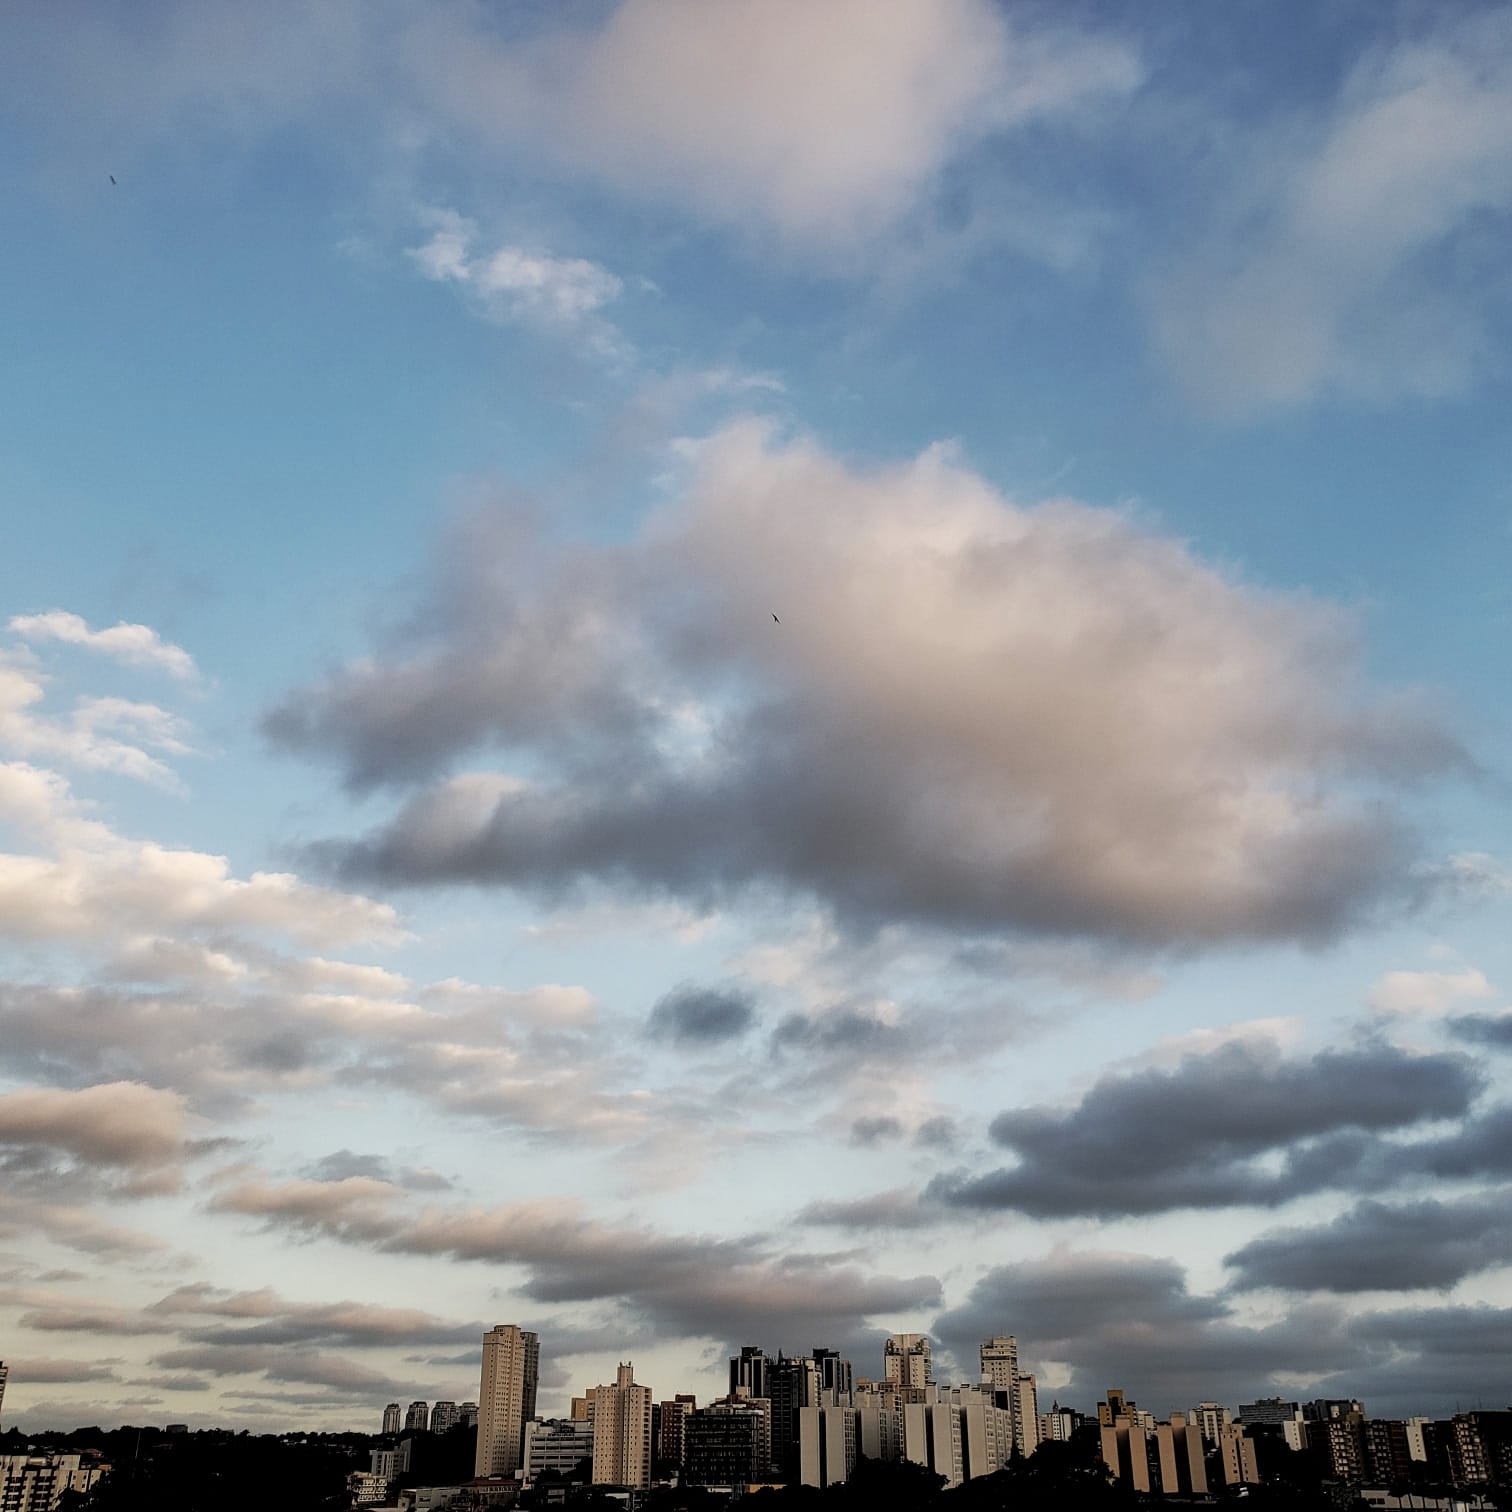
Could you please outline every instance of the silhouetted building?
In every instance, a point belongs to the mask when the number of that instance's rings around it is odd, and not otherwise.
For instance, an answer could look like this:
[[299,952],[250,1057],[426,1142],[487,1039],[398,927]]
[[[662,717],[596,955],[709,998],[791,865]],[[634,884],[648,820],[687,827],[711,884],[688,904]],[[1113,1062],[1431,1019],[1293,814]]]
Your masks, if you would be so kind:
[[689,1413],[684,1423],[684,1483],[690,1486],[744,1486],[767,1482],[771,1455],[766,1412],[751,1398],[729,1398]]

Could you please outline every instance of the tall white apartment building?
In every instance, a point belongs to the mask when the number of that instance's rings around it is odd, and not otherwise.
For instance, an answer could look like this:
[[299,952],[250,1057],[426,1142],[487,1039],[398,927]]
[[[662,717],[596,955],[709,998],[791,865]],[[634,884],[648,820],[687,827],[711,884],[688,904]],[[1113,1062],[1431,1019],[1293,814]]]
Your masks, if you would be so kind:
[[593,1484],[648,1488],[650,1481],[652,1438],[652,1389],[634,1382],[632,1362],[620,1363],[615,1384],[594,1387],[589,1395],[589,1412],[592,1425]]
[[[3,1405],[8,1369],[4,1361],[0,1359],[0,1413],[3,1413]],[[3,1426],[3,1415],[0,1415],[0,1426]]]
[[522,1467],[525,1423],[534,1418],[539,1367],[539,1336],[512,1325],[498,1325],[483,1336],[483,1353],[478,1414],[478,1434],[474,1473],[479,1477],[511,1476]]
[[402,1410],[399,1402],[391,1402],[385,1406],[382,1421],[382,1434],[389,1437],[397,1436],[401,1429],[402,1415]]

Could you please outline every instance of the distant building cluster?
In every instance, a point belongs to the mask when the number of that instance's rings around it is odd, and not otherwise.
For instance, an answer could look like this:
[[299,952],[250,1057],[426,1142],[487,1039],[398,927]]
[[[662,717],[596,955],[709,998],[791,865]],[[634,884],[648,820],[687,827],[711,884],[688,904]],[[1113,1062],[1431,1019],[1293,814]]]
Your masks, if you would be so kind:
[[[856,1376],[851,1362],[825,1347],[797,1357],[749,1345],[729,1360],[728,1391],[703,1404],[688,1393],[657,1401],[628,1361],[618,1363],[612,1380],[575,1395],[564,1419],[536,1416],[541,1347],[537,1335],[510,1323],[485,1333],[478,1403],[388,1404],[382,1433],[394,1443],[372,1452],[370,1468],[348,1479],[354,1505],[414,1512],[563,1502],[574,1488],[594,1486],[633,1506],[650,1486],[678,1484],[737,1495],[766,1486],[829,1487],[849,1480],[861,1459],[919,1465],[941,1478],[948,1489],[1008,1467],[1047,1444],[1081,1444],[1106,1476],[1144,1495],[1190,1499],[1238,1493],[1267,1482],[1293,1483],[1301,1466],[1316,1478],[1358,1488],[1372,1506],[1396,1507],[1405,1489],[1418,1486],[1414,1507],[1451,1506],[1449,1495],[1512,1486],[1512,1411],[1463,1413],[1449,1420],[1370,1418],[1359,1401],[1262,1399],[1233,1408],[1209,1400],[1159,1419],[1114,1388],[1089,1416],[1056,1401],[1041,1413],[1035,1374],[1021,1369],[1015,1336],[1000,1334],[981,1342],[977,1381],[946,1386],[935,1380],[928,1336],[896,1333],[885,1342],[879,1379]],[[448,1487],[407,1487],[415,1432],[444,1432],[458,1424],[477,1425],[473,1479]]]

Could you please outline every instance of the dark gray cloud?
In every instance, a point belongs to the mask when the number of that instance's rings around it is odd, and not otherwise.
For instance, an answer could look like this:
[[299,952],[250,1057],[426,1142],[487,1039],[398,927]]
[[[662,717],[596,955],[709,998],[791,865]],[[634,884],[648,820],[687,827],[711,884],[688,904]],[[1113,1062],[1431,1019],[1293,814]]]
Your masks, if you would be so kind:
[[[930,1187],[934,1199],[966,1208],[1010,1208],[1035,1216],[1137,1214],[1175,1209],[1277,1204],[1311,1189],[1384,1180],[1399,1147],[1383,1148],[1381,1136],[1466,1113],[1481,1081],[1467,1058],[1454,1055],[1416,1055],[1379,1042],[1291,1061],[1262,1046],[1240,1042],[1184,1058],[1176,1067],[1105,1076],[1068,1110],[1037,1107],[1004,1112],[991,1125],[993,1141],[1016,1154],[1018,1164],[981,1175],[942,1175]],[[1471,1160],[1470,1152],[1446,1144],[1441,1161]],[[1414,1160],[1414,1146],[1405,1145],[1404,1164]]]
[[1512,1192],[1503,1189],[1452,1200],[1425,1199],[1393,1205],[1366,1199],[1326,1224],[1270,1230],[1228,1255],[1224,1262],[1235,1270],[1234,1286],[1241,1289],[1272,1287],[1286,1290],[1349,1293],[1450,1287],[1465,1277],[1506,1263],[1512,1254]]
[[903,1136],[903,1126],[900,1120],[887,1114],[858,1118],[852,1122],[850,1130],[851,1142],[857,1145],[868,1147],[896,1141]]
[[[555,898],[586,883],[680,896],[704,909],[754,893],[811,898],[854,925],[921,924],[986,935],[1025,933],[1161,945],[1332,937],[1404,885],[1415,841],[1390,787],[1464,765],[1458,746],[1422,711],[1364,688],[1346,622],[1332,610],[1239,585],[1123,515],[1065,504],[1020,510],[938,454],[866,474],[750,422],[729,426],[700,446],[684,494],[633,540],[600,547],[554,545],[507,513],[476,515],[444,554],[426,598],[387,650],[289,695],[265,720],[276,744],[339,764],[352,786],[428,784],[368,837],[333,841],[314,852],[336,873],[398,886],[494,882]],[[479,775],[479,753],[497,754],[509,775]]]
[[939,1316],[933,1333],[963,1369],[974,1367],[979,1342],[995,1333],[1015,1333],[1025,1362],[1055,1361],[1071,1367],[1072,1379],[1057,1395],[1084,1407],[1112,1385],[1125,1387],[1141,1405],[1163,1415],[1203,1399],[1237,1402],[1274,1394],[1296,1397],[1298,1377],[1308,1380],[1307,1394],[1360,1397],[1374,1415],[1448,1414],[1475,1400],[1501,1405],[1507,1399],[1506,1352],[1512,1345],[1512,1310],[1485,1306],[1385,1309],[1348,1317],[1335,1303],[1299,1303],[1277,1322],[1256,1326],[1240,1320],[1228,1299],[1192,1293],[1177,1262],[1152,1256],[1059,1250],[1042,1259],[994,1268],[976,1283],[962,1305]]
[[653,1008],[648,1023],[649,1032],[655,1037],[686,1045],[712,1045],[738,1037],[751,1027],[755,1017],[755,1002],[751,993],[737,988],[682,984],[659,999]]
[[1446,1027],[1454,1037],[1470,1044],[1496,1049],[1512,1049],[1512,1013],[1495,1014],[1470,1014],[1453,1017],[1447,1020]]

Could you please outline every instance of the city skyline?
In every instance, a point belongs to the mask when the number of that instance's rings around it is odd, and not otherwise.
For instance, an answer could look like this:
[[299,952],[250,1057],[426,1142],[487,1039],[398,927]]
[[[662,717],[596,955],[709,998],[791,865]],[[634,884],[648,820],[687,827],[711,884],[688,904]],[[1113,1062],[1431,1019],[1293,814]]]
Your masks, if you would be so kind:
[[1488,0],[1170,5],[1121,13],[1094,0],[458,0],[17,4],[0,67],[6,277],[0,299],[0,1334],[5,1422],[27,1430],[156,1421],[262,1430],[368,1422],[374,1404],[480,1400],[476,1341],[502,1317],[538,1335],[541,1414],[633,1367],[656,1396],[723,1397],[742,1345],[877,1367],[889,1335],[929,1340],[895,1368],[970,1383],[982,1341],[1012,1333],[1040,1400],[1097,1401],[1111,1384],[1150,1404],[1357,1397],[1385,1415],[1439,1414],[1512,1396],[1512,719],[1512,302],[1501,267],[1512,224],[1512,10]]

